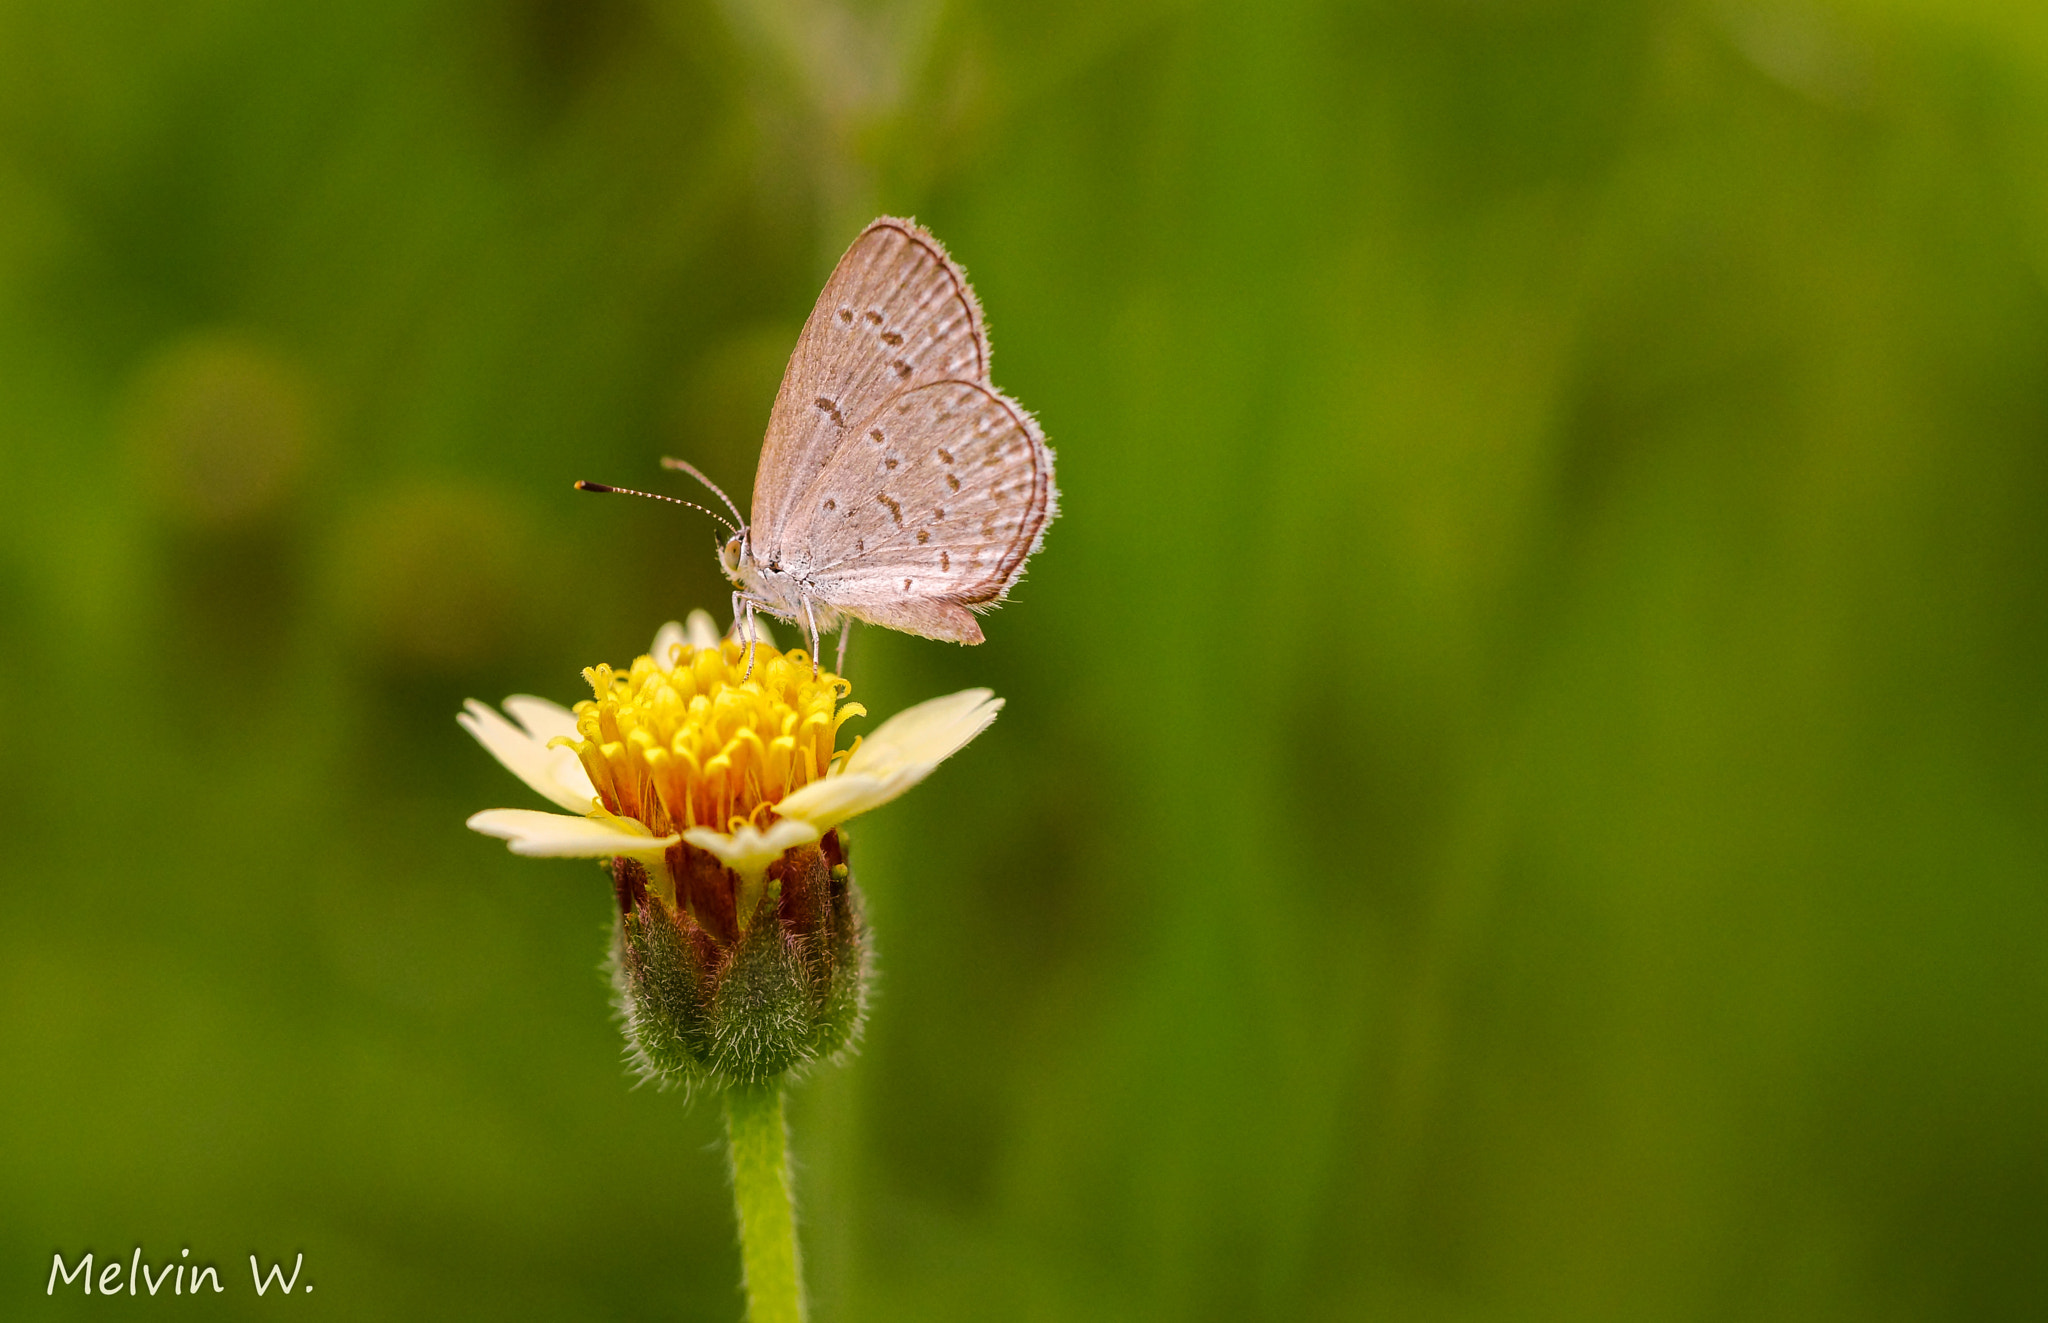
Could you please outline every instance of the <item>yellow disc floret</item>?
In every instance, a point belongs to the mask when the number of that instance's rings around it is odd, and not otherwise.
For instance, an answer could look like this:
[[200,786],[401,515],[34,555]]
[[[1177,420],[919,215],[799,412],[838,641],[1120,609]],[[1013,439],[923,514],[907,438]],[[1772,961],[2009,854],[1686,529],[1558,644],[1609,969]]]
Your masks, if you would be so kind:
[[776,819],[775,806],[783,797],[826,774],[835,761],[853,752],[835,748],[839,726],[866,710],[858,703],[843,703],[851,685],[831,672],[816,672],[805,652],[727,641],[706,649],[677,644],[668,664],[643,654],[623,673],[603,663],[583,672],[595,695],[574,708],[580,738],[556,741],[575,750],[609,814],[638,821],[658,837],[695,827],[731,832],[746,823],[761,829]]

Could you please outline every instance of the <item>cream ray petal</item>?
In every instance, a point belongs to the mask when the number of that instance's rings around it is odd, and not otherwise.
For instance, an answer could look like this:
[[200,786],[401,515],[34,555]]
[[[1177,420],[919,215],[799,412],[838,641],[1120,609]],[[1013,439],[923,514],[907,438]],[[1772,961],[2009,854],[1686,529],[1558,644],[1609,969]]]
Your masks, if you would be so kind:
[[547,746],[557,738],[580,739],[574,713],[549,700],[528,695],[513,695],[504,700],[503,708],[521,724],[541,747],[546,766],[557,784],[573,797],[575,802],[557,801],[564,807],[586,812],[598,794],[581,761],[571,748]]
[[572,711],[548,699],[522,694],[507,697],[501,705],[502,709],[521,725],[530,735],[543,744],[557,737],[579,738],[575,715]]
[[552,747],[544,750],[556,782],[578,801],[574,807],[587,813],[598,801],[597,791],[580,759],[573,750],[565,747]]
[[606,822],[534,810],[494,809],[473,814],[466,822],[473,831],[507,840],[513,853],[531,857],[602,857],[627,856],[649,862],[658,861],[678,836],[657,837],[625,831]]
[[564,784],[558,773],[558,761],[553,755],[564,751],[553,751],[486,705],[472,699],[465,702],[465,711],[457,716],[458,722],[505,766],[533,790],[558,806],[573,812],[586,812],[591,808],[592,792],[577,793],[582,787]]
[[[770,618],[764,612],[756,611],[753,617],[754,633],[759,642],[767,646],[780,649],[770,625]],[[741,627],[744,616],[735,621],[733,629],[724,636],[744,643],[747,638]]]
[[655,636],[647,654],[657,665],[665,670],[674,667],[677,659],[676,648],[692,645],[692,641],[686,633],[683,625],[673,620],[662,625]]
[[776,808],[786,818],[803,818],[822,832],[899,796],[920,781],[989,725],[1004,704],[987,689],[973,689],[927,701],[889,719],[862,743],[838,774],[815,781],[785,797]]
[[763,832],[747,824],[731,835],[700,827],[687,829],[682,835],[683,840],[718,857],[726,866],[747,877],[759,878],[774,861],[791,848],[816,841],[823,833],[809,821],[783,818]]
[[993,721],[1005,702],[992,696],[991,690],[977,688],[929,700],[895,715],[868,734],[844,766],[844,775],[863,774],[889,780],[900,769],[923,765],[919,778],[968,743]]
[[686,640],[692,647],[700,649],[717,648],[721,638],[712,615],[701,609],[691,611],[685,623]]
[[847,773],[815,781],[784,797],[776,806],[784,821],[800,819],[812,824],[820,833],[892,799],[922,778],[922,774],[906,779]]

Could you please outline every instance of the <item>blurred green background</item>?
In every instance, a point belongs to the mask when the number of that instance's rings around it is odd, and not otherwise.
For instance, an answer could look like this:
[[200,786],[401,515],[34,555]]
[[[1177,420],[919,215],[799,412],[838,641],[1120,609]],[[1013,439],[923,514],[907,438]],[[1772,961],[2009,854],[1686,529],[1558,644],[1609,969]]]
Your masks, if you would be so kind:
[[884,971],[864,1055],[803,1085],[792,1107],[817,1319],[2007,1319],[2041,1315],[2048,1281],[2048,9],[1993,0],[1423,0],[1349,5],[611,0],[3,0],[0,7],[0,758],[0,1314],[50,1317],[129,1308],[44,1289],[52,1251],[218,1262],[228,1294],[129,1310],[253,1317],[245,1256],[306,1254],[307,1316],[735,1320],[741,1307],[715,1107],[629,1086],[599,969],[612,901],[590,864],[522,861],[461,826],[476,808],[540,805],[455,726],[462,698],[578,694],[580,666],[631,659],[662,620],[725,603],[708,520],[664,506],[575,495],[577,477],[682,490],[655,459],[687,454],[744,496],[781,363],[831,261],[873,213],[916,214],[968,265],[991,315],[997,382],[1038,412],[1057,448],[1066,511],[979,650],[858,633],[851,675],[875,712],[976,683],[1010,700],[988,736],[853,835]]

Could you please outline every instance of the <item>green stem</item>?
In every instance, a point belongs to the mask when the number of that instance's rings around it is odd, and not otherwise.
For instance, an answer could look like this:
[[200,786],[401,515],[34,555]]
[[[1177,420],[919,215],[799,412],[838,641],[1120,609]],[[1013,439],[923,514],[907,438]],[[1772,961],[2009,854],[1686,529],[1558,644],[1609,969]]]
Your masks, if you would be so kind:
[[786,1159],[786,1134],[780,1083],[735,1086],[725,1094],[725,1113],[740,1238],[749,1323],[801,1323],[804,1315],[798,1253]]

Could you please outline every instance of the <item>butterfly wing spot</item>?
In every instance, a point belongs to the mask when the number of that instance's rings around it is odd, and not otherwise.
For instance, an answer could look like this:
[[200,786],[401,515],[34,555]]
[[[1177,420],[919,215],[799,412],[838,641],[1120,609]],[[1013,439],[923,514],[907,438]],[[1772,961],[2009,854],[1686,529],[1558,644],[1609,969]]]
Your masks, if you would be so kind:
[[892,471],[898,467],[899,461],[893,457],[886,457],[884,460],[884,468]]
[[956,492],[960,490],[961,484],[957,476],[950,473],[944,475],[950,490]]
[[846,425],[840,410],[835,402],[825,397],[820,396],[814,402],[816,407],[830,416],[837,427],[843,429]]
[[878,444],[884,443],[885,439],[885,435],[878,427],[870,431],[869,436],[872,441]]
[[880,337],[884,342],[892,347],[900,346],[903,342],[903,337],[898,333],[891,331],[880,332]]
[[904,590],[907,594],[911,589],[914,581],[912,579],[906,578],[904,581]]
[[836,509],[836,500],[828,497],[823,503],[823,510],[830,511]]
[[942,522],[945,517],[945,511],[943,507],[935,507],[935,522]]
[[891,365],[899,378],[908,379],[912,373],[912,367],[908,362],[902,359],[898,359]]
[[878,496],[878,501],[889,510],[893,522],[899,527],[902,523],[902,516],[900,503],[884,492]]
[[919,544],[923,544],[929,541],[929,530],[925,529],[919,529],[916,535],[916,539]]
[[949,552],[942,550],[940,554],[940,565],[943,572],[950,572],[950,557]]
[[880,325],[884,319],[882,314],[877,309],[869,308],[864,315],[868,322],[875,325]]
[[950,465],[954,462],[954,457],[952,453],[943,447],[935,449],[936,456],[940,459],[942,463]]
[[865,544],[864,539],[857,539],[855,546],[857,553],[864,553],[865,549]]
[[846,324],[851,324],[854,320],[854,315],[853,310],[849,307],[841,307],[838,314],[841,321]]

